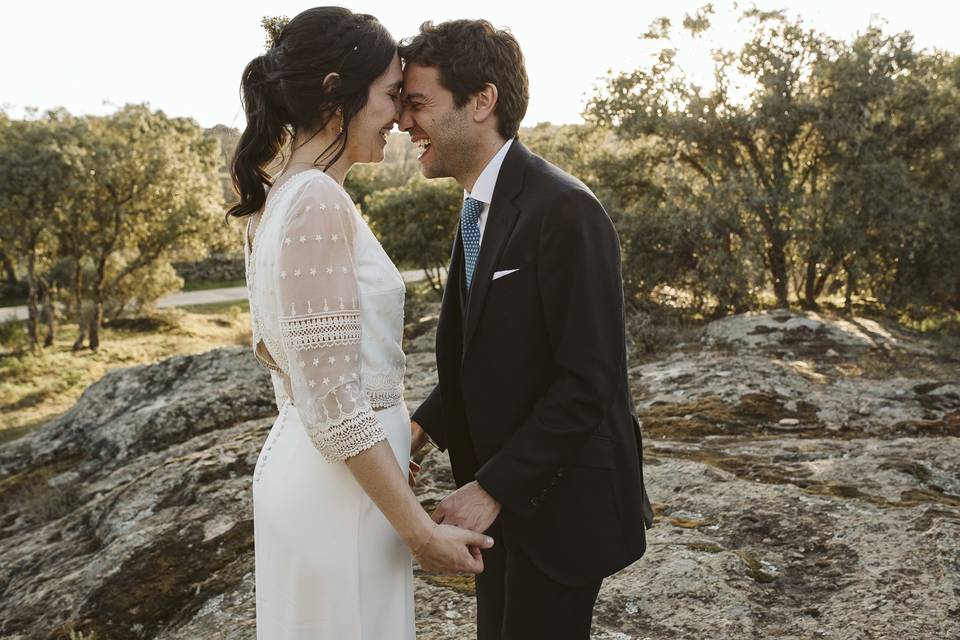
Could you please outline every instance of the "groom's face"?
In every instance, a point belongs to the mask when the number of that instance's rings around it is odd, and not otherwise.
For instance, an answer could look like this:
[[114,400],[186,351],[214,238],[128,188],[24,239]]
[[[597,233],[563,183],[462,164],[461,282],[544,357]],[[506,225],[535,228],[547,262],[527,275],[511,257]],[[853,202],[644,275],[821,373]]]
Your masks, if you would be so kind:
[[428,178],[445,177],[460,178],[472,147],[469,138],[468,114],[466,108],[456,109],[453,94],[441,85],[438,68],[409,63],[404,69],[402,107],[399,128],[409,134],[412,140],[420,149],[419,159],[423,175]]

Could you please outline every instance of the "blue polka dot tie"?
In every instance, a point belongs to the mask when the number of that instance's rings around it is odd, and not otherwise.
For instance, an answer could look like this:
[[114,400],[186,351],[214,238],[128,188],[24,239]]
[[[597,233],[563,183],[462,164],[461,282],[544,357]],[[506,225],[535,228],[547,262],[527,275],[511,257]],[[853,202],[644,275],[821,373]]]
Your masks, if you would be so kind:
[[465,277],[466,287],[470,289],[480,246],[480,232],[478,224],[479,217],[485,203],[469,197],[464,200],[461,211],[461,237],[463,244],[465,256]]

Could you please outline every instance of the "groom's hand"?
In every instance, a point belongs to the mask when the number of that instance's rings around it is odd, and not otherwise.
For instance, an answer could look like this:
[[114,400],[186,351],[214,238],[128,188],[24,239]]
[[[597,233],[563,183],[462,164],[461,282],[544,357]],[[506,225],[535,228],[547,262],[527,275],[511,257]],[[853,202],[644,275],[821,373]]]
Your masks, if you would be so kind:
[[413,459],[420,449],[425,445],[428,440],[427,434],[417,422],[413,420],[410,421],[411,437],[411,446],[410,457]]
[[408,483],[411,488],[415,488],[417,484],[416,479],[416,474],[421,470],[421,466],[417,462],[410,458],[408,467],[409,465]]
[[480,533],[484,532],[491,526],[501,510],[501,505],[474,480],[445,497],[438,505],[432,515],[433,521],[444,524],[451,524]]

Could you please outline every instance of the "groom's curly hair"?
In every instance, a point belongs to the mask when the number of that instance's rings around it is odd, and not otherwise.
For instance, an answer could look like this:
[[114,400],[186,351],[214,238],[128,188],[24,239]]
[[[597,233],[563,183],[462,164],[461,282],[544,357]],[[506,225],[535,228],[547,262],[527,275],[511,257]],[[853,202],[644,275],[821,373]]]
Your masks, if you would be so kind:
[[529,100],[529,89],[523,54],[515,37],[506,29],[496,29],[489,21],[460,19],[435,25],[429,21],[422,24],[417,35],[401,41],[399,52],[404,62],[437,67],[441,84],[453,94],[455,107],[462,108],[471,96],[482,90],[487,82],[496,86],[498,97],[494,112],[497,118],[498,132],[506,139],[517,136],[520,124],[526,112]]

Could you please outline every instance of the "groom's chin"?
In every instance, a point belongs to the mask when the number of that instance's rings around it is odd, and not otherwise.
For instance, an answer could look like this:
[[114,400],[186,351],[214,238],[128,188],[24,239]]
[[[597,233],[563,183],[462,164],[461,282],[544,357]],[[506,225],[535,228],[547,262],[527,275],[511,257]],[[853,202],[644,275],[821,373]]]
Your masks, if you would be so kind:
[[438,170],[430,165],[425,164],[421,164],[421,172],[424,177],[430,179],[437,178],[448,177]]

